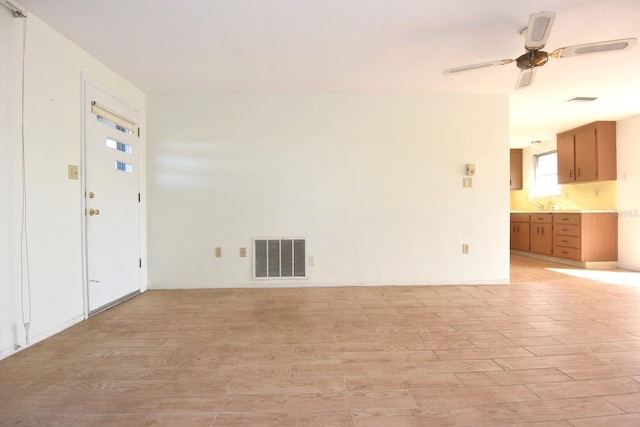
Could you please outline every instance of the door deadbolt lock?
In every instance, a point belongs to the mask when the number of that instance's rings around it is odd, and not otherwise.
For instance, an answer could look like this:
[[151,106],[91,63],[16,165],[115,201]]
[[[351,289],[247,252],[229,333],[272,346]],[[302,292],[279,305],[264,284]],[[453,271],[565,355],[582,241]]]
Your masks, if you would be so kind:
[[92,216],[99,215],[100,213],[100,211],[96,209],[89,209],[89,215]]
[[95,195],[93,192],[89,192],[88,195],[89,198],[92,199],[96,196]]

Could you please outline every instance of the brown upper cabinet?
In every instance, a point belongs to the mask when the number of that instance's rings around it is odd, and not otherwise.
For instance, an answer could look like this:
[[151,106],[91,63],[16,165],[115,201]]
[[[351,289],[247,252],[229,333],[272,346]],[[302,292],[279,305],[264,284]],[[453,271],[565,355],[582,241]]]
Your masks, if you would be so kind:
[[521,190],[523,187],[523,149],[510,149],[510,190]]
[[616,121],[598,121],[561,133],[557,135],[558,179],[560,184],[580,182],[617,180],[616,157]]

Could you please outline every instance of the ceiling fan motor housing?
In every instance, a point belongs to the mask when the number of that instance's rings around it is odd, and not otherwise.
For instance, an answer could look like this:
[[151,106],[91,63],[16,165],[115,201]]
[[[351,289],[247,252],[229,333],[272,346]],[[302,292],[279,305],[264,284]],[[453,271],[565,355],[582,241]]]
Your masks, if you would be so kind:
[[516,63],[518,68],[525,70],[541,66],[547,63],[548,59],[548,53],[544,51],[538,50],[528,50],[527,52],[516,59]]

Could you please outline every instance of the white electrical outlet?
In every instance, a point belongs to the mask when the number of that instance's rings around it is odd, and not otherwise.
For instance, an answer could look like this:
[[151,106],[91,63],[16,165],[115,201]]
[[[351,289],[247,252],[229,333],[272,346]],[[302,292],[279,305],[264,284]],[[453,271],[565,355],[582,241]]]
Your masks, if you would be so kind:
[[462,247],[462,253],[465,254],[469,254],[469,244],[463,244]]
[[473,186],[473,182],[472,178],[463,178],[463,187],[466,188],[470,188]]

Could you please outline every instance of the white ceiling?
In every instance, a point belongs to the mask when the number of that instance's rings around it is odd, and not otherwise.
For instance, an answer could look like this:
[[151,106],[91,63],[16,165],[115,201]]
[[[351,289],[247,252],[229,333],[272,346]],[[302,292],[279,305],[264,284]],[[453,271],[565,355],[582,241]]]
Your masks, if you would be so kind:
[[[524,146],[535,140],[550,140],[556,132],[595,120],[616,120],[640,113],[640,45],[629,51],[552,60],[539,70],[533,87],[516,91],[514,87],[518,71],[515,64],[445,76],[441,71],[449,67],[506,58],[514,59],[525,51],[519,31],[527,25],[529,14],[544,10],[555,11],[557,16],[545,50],[550,51],[564,46],[640,36],[640,0],[219,0],[20,0],[20,4],[146,92],[302,92],[412,94],[438,92],[508,94],[511,101],[511,146]],[[564,102],[576,96],[596,96],[598,100],[589,104]]]

